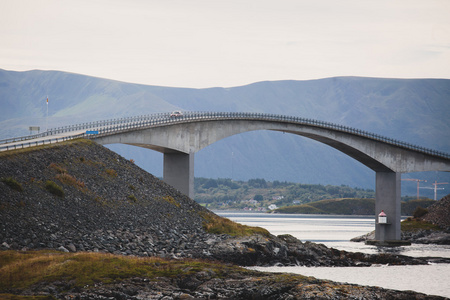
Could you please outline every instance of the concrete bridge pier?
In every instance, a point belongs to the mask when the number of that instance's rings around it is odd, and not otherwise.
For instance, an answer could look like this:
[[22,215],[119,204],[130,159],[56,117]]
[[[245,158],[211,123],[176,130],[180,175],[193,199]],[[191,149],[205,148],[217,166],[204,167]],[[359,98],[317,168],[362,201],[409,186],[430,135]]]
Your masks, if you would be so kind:
[[180,152],[174,152],[170,153],[164,153],[163,170],[163,179],[165,182],[179,190],[181,192],[193,199],[194,195],[194,153],[187,154]]
[[[401,244],[410,244],[401,242],[401,230],[400,226],[401,220],[401,173],[393,172],[376,172],[376,182],[375,223],[375,241],[370,242],[370,244],[380,245],[395,246]],[[380,224],[378,221],[378,215],[383,210],[387,217],[387,224]]]

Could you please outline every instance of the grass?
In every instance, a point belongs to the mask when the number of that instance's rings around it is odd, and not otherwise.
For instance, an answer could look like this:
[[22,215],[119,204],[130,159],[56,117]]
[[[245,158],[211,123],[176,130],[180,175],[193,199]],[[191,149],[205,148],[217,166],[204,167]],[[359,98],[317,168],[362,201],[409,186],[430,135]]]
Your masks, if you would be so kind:
[[18,295],[8,294],[1,294],[0,292],[0,300],[52,300],[57,299],[52,296],[35,296],[37,295],[31,296]]
[[259,234],[268,237],[270,236],[270,233],[265,229],[258,227],[253,227],[237,223],[225,218],[215,215],[211,213],[202,213],[202,217],[204,218],[203,227],[207,232],[215,234],[227,234],[233,236],[247,236],[255,234]]
[[49,180],[45,182],[45,189],[49,191],[51,193],[59,197],[64,197],[64,192],[62,188],[54,182]]
[[[326,214],[349,215],[374,215],[375,211],[375,199],[369,198],[339,198],[337,199],[329,199],[312,202],[306,204],[287,206],[276,209],[276,212],[283,213],[316,214]],[[429,199],[421,199],[417,200],[413,200],[406,202],[401,202],[401,211],[402,215],[413,215],[414,211],[420,206],[423,207],[427,207],[434,203],[434,201]]]
[[17,181],[11,177],[6,177],[8,178],[1,178],[0,181],[4,183],[12,189],[18,191],[18,192],[22,192],[23,190],[23,188],[21,184]]
[[180,207],[180,204],[171,196],[166,196],[162,197],[163,200],[172,204],[178,207]]
[[107,174],[111,177],[117,177],[117,172],[113,169],[107,169],[105,170],[106,174]]
[[155,257],[147,258],[97,253],[80,252],[76,253],[66,253],[51,251],[28,251],[24,252],[14,251],[1,251],[0,256],[0,292],[6,292],[12,289],[26,289],[35,284],[44,282],[49,283],[57,281],[65,281],[73,287],[81,287],[101,282],[105,284],[119,282],[125,279],[136,277],[143,277],[151,280],[160,277],[177,278],[191,276],[196,273],[207,270],[213,272],[218,277],[225,278],[229,271],[247,272],[247,270],[235,266],[198,260],[167,260]]
[[418,219],[411,218],[407,218],[407,219],[401,222],[401,230],[405,232],[408,231],[429,230],[441,230],[441,228],[437,225]]
[[50,168],[54,170],[58,172],[56,173],[62,174],[67,173],[67,170],[63,167],[58,164],[54,163],[52,163],[49,165],[49,169]]
[[340,199],[330,199],[322,200],[305,204],[283,207],[276,210],[277,212],[284,213],[292,213],[315,214],[333,214],[350,215],[355,213],[358,214],[372,214],[375,209],[375,199],[365,198],[344,198]]
[[137,198],[133,195],[135,194],[130,194],[132,195],[127,196],[127,198],[129,201],[134,203],[137,202]]
[[55,178],[62,182],[62,183],[73,186],[81,190],[82,190],[86,187],[85,186],[84,182],[81,181],[76,179],[76,178],[71,175],[67,173],[60,173],[55,176]]

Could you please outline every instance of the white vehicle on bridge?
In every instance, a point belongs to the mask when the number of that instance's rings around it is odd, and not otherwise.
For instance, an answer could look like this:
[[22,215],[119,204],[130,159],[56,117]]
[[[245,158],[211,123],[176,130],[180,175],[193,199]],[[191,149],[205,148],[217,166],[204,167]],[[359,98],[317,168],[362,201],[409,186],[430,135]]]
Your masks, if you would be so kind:
[[183,116],[182,112],[180,111],[173,111],[170,115],[170,117],[179,117]]

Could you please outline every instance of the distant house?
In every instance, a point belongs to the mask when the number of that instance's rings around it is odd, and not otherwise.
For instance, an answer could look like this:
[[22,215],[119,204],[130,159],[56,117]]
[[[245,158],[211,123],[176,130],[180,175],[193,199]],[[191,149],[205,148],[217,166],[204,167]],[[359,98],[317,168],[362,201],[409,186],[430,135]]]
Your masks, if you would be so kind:
[[274,196],[273,195],[272,200],[281,200],[285,197],[283,196]]
[[272,204],[268,206],[269,211],[270,210],[273,210],[279,208],[274,204]]
[[295,204],[300,204],[300,200],[293,200],[292,203]]

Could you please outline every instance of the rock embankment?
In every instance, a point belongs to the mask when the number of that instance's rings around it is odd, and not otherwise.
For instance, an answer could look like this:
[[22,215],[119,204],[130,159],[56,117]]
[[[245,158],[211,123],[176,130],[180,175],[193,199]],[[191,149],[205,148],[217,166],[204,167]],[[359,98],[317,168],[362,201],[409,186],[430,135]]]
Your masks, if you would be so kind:
[[450,232],[450,195],[447,195],[437,202],[428,208],[428,213],[422,217],[424,220],[437,225],[443,229]]
[[[3,153],[0,160],[0,217],[2,221],[0,225],[0,240],[2,249],[58,249],[64,251],[97,251],[128,255],[172,257],[191,257],[210,247],[206,241],[220,239],[221,236],[209,234],[203,230],[203,214],[211,213],[198,204],[155,177],[108,149],[89,141],[80,141],[54,147],[9,154]],[[56,193],[48,187],[50,182],[57,187]]]
[[64,251],[96,251],[122,255],[153,256],[172,258],[204,258],[234,263],[245,266],[258,265],[353,266],[365,266],[375,263],[406,264],[425,264],[424,260],[394,255],[371,255],[341,251],[308,242],[304,243],[290,236],[262,236],[234,237],[224,234],[213,234],[206,232],[203,226],[205,221],[204,216],[212,213],[189,198],[115,153],[90,141],[82,140],[61,145],[0,154],[0,249],[6,250],[53,249]]
[[447,195],[429,207],[428,206],[428,211],[421,219],[432,224],[439,226],[442,230],[419,230],[415,232],[404,232],[403,235],[404,239],[408,239],[415,243],[429,244],[433,244],[450,245],[450,195]]

